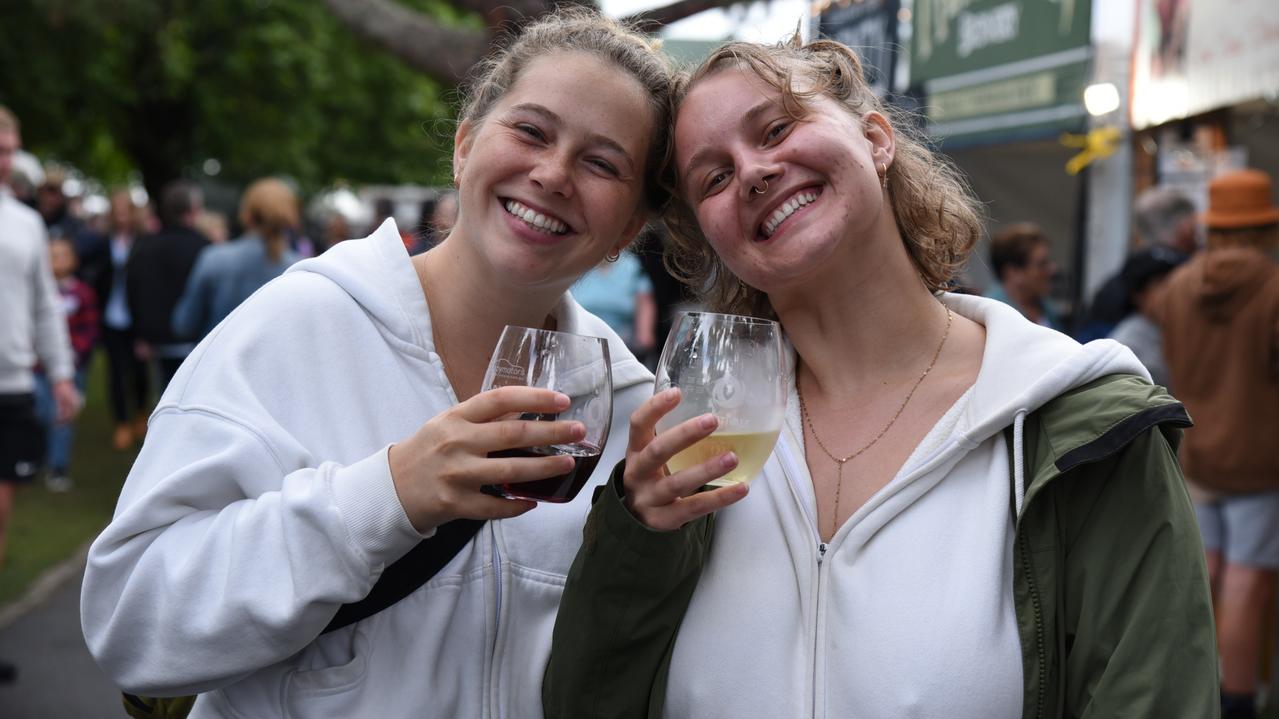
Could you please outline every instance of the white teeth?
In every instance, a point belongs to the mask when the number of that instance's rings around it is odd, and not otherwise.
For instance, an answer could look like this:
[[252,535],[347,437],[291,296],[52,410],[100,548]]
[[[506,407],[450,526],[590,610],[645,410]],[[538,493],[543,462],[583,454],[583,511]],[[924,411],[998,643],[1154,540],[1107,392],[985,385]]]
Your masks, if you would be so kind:
[[770,237],[780,224],[800,208],[816,200],[819,193],[811,191],[806,191],[797,194],[773,212],[763,225],[763,232],[766,237]]
[[504,206],[507,212],[535,228],[554,234],[564,234],[569,230],[568,225],[557,219],[543,215],[514,200],[508,200]]

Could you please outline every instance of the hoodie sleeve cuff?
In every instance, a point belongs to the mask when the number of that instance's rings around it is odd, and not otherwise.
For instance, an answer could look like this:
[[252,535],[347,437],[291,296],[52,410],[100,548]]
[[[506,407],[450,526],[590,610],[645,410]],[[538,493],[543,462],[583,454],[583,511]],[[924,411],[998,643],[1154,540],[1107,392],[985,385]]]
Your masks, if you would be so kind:
[[389,445],[369,457],[347,466],[337,468],[330,476],[329,482],[334,501],[351,540],[366,556],[372,565],[380,567],[393,562],[424,539],[434,535],[435,528],[420,534],[412,525],[404,510],[394,486],[389,466]]
[[600,531],[606,533],[611,540],[619,542],[635,554],[646,557],[662,556],[669,557],[677,556],[699,561],[709,547],[713,524],[713,515],[707,515],[687,523],[679,529],[671,531],[660,531],[649,528],[636,518],[624,504],[622,478],[625,467],[624,459],[614,469],[608,482],[597,495],[592,514]]

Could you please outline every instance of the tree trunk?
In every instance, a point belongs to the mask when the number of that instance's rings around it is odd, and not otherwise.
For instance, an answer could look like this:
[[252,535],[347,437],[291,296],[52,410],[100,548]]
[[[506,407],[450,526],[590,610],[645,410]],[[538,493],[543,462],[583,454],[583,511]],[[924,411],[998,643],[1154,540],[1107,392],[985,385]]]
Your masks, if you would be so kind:
[[472,67],[482,59],[489,46],[489,40],[480,32],[454,28],[433,21],[429,17],[408,9],[391,0],[325,0],[325,4],[340,21],[359,36],[380,46],[414,68],[446,85],[457,85]]
[[[392,0],[324,0],[325,4],[338,20],[356,34],[389,52],[411,67],[446,85],[456,85],[464,79],[471,68],[483,58],[493,39],[506,30],[518,30],[519,24],[550,11],[557,3],[552,0],[450,0],[458,7],[476,12],[484,18],[488,31],[484,32],[455,28],[444,25],[419,12],[407,8]],[[743,0],[678,0],[672,4],[635,14],[625,19],[636,23],[646,32],[653,32],[668,24],[708,9],[725,7]],[[594,5],[590,0],[574,0],[573,4]]]

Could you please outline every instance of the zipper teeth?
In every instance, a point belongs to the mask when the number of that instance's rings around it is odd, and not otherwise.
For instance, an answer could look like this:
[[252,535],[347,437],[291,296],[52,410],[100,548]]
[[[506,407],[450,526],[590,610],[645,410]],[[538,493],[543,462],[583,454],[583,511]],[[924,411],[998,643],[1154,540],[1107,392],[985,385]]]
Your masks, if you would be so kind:
[[814,719],[819,716],[819,705],[818,668],[819,658],[820,624],[821,600],[823,581],[822,569],[824,557],[827,551],[827,544],[823,542],[818,545],[817,567],[818,573],[814,604],[813,660],[813,682],[812,695],[813,707],[812,711]]
[[[493,565],[495,593],[495,609],[493,642],[490,654],[490,670],[492,674],[491,685],[495,691],[497,688],[497,680],[499,675],[497,650],[502,610],[502,583],[501,562],[496,533],[496,527],[490,522],[491,553]],[[494,716],[500,716],[502,707],[496,706],[497,702],[493,701],[495,706],[491,707],[491,711]],[[491,696],[497,697],[498,692],[494,691]]]
[[1026,537],[1023,533],[1019,538],[1022,549],[1023,568],[1026,573],[1028,586],[1034,608],[1034,617],[1037,641],[1036,651],[1039,662],[1038,675],[1038,688],[1036,702],[1036,717],[1043,717],[1044,695],[1046,688],[1046,677],[1047,665],[1044,646],[1044,632],[1042,622],[1042,608],[1037,586],[1033,576],[1033,567],[1026,541]]

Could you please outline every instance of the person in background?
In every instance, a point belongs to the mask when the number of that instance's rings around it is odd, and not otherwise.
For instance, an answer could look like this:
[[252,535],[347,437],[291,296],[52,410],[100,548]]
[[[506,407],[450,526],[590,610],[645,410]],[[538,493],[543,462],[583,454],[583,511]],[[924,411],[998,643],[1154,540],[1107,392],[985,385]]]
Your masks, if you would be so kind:
[[[88,365],[100,332],[99,308],[95,291],[75,275],[78,265],[75,244],[67,238],[51,238],[49,246],[50,264],[59,294],[61,309],[65,317],[75,360],[74,383],[83,397]],[[74,425],[72,421],[58,422],[56,402],[48,375],[41,369],[37,374],[37,412],[47,428],[46,486],[53,492],[65,492],[73,487],[70,472],[71,451],[74,438]]]
[[661,223],[651,223],[632,250],[637,256],[645,273],[652,284],[656,318],[654,352],[650,354],[650,368],[655,368],[662,346],[671,328],[678,310],[689,301],[684,286],[672,273],[664,261],[664,252],[669,241],[666,229]]
[[1014,307],[1032,322],[1053,329],[1061,330],[1062,326],[1051,304],[1050,295],[1056,266],[1050,255],[1049,241],[1039,226],[1032,223],[1017,223],[1001,229],[992,236],[990,244],[990,258],[997,282],[985,295],[990,298],[999,300]]
[[448,236],[457,221],[459,208],[457,190],[447,190],[437,198],[431,220],[434,235],[437,243],[441,241]]
[[109,195],[108,232],[88,244],[89,252],[81,258],[80,276],[92,287],[100,304],[101,340],[107,356],[108,391],[114,425],[111,445],[118,450],[126,450],[145,433],[146,419],[150,402],[150,380],[147,362],[137,354],[137,341],[128,296],[128,263],[142,231],[140,210],[134,204],[127,188],[118,188]]
[[45,222],[48,235],[52,238],[59,237],[68,239],[77,244],[77,254],[82,254],[87,248],[83,245],[86,235],[84,223],[72,212],[71,205],[64,189],[68,177],[66,171],[59,166],[51,165],[46,170],[44,181],[38,188],[36,197],[37,209]]
[[1151,300],[1148,311],[1160,327],[1171,383],[1197,425],[1186,432],[1179,454],[1197,514],[1213,590],[1221,666],[1222,719],[1255,717],[1255,697],[1265,639],[1263,615],[1274,607],[1276,577],[1279,573],[1279,421],[1279,265],[1273,257],[1279,245],[1279,208],[1273,204],[1271,177],[1254,169],[1221,174],[1209,184],[1209,207],[1201,220],[1207,231],[1207,248],[1175,271]]
[[161,230],[157,233],[142,237],[135,247],[127,266],[127,301],[137,343],[136,350],[141,358],[154,362],[158,371],[159,389],[161,394],[194,345],[193,336],[174,334],[172,326],[173,312],[183,292],[196,259],[210,241],[195,228],[195,221],[203,207],[203,197],[199,188],[191,182],[178,180],[163,189],[161,201]]
[[289,246],[290,234],[300,223],[297,198],[287,184],[275,178],[262,178],[251,184],[242,196],[238,219],[247,232],[235,241],[206,247],[197,259],[184,291],[173,311],[173,331],[176,336],[202,338],[256,290],[282,273],[299,258]]
[[652,284],[641,266],[639,259],[628,250],[611,255],[581,278],[571,289],[574,298],[588,311],[600,317],[620,336],[637,356],[643,358],[654,350],[655,342],[656,312]]
[[1186,256],[1165,246],[1158,245],[1133,253],[1125,263],[1119,276],[1127,295],[1124,317],[1110,334],[1110,338],[1120,342],[1130,348],[1150,373],[1152,383],[1171,389],[1170,380],[1162,346],[1162,334],[1150,315],[1151,299],[1170,273],[1186,260]]
[[199,232],[207,237],[210,243],[216,245],[224,243],[229,240],[229,232],[227,218],[223,212],[205,209],[197,215],[195,227]]
[[[1134,206],[1134,229],[1139,247],[1143,249],[1166,248],[1159,256],[1170,259],[1173,253],[1188,259],[1197,249],[1196,207],[1186,196],[1177,189],[1156,187],[1147,190],[1140,195]],[[1121,269],[1105,281],[1095,293],[1089,305],[1084,326],[1076,337],[1081,343],[1110,335],[1116,325],[1133,311],[1129,289],[1125,283]]]
[[[51,273],[46,228],[39,214],[11,196],[8,187],[15,155],[21,147],[20,123],[15,115],[0,105],[0,570],[4,564],[8,523],[13,510],[17,485],[34,479],[43,461],[43,429],[35,413],[33,365],[42,363],[52,387],[57,421],[71,421],[80,409],[81,397],[75,386],[73,356],[53,277]],[[13,664],[0,660],[0,684],[14,681],[17,670]]]

